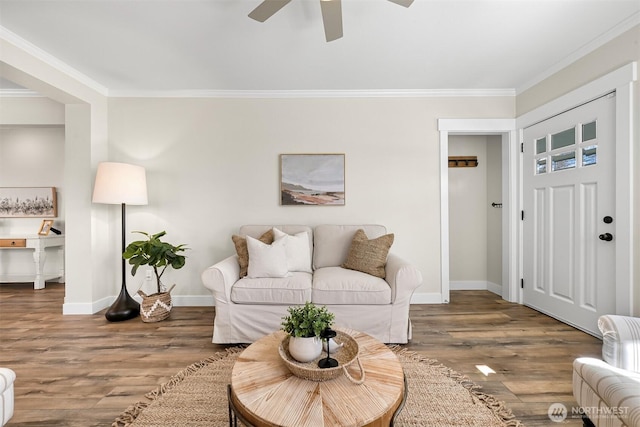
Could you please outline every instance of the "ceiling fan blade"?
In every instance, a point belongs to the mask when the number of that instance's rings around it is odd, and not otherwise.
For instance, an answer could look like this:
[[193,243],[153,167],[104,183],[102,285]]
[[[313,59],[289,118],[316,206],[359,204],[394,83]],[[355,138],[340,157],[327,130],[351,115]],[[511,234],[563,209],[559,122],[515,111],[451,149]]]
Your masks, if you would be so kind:
[[405,7],[409,7],[413,2],[415,0],[388,0],[390,1],[397,4]]
[[335,40],[343,36],[343,34],[341,0],[320,0],[321,8],[326,40],[327,42]]
[[264,22],[265,21],[291,1],[292,0],[264,0],[261,4],[257,6],[254,10],[250,12],[248,16],[253,19],[260,22]]

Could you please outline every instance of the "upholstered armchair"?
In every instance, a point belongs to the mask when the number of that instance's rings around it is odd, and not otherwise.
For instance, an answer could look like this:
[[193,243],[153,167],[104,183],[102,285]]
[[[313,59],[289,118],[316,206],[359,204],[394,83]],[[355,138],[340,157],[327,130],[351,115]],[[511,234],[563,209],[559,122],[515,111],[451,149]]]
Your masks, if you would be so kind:
[[10,369],[0,367],[0,425],[4,426],[12,417],[14,408],[14,390],[13,385],[17,375]]
[[640,318],[615,315],[606,315],[599,318],[598,326],[603,335],[602,360],[591,358],[577,358],[573,364],[573,394],[579,404],[585,426],[640,426]]

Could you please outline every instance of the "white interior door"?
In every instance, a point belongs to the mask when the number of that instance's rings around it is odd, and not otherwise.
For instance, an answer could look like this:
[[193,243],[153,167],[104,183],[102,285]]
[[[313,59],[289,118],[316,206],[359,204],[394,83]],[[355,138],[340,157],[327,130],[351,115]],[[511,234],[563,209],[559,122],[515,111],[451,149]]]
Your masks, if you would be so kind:
[[614,235],[615,203],[615,94],[611,94],[526,128],[523,133],[524,150],[523,159],[524,229],[524,304],[595,335],[599,335],[596,322],[600,315],[615,312],[615,254],[616,240]]

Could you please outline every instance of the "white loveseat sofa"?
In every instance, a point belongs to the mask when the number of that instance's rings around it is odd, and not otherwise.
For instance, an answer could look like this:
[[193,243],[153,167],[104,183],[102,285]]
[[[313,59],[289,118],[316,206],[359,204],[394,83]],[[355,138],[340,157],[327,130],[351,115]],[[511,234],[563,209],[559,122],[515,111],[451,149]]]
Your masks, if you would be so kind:
[[587,418],[583,424],[599,426],[622,426],[635,427],[640,426],[640,318],[615,315],[607,315],[599,317],[598,326],[603,335],[602,360],[584,357],[576,359],[573,364],[573,394],[579,404],[582,415]]
[[288,306],[301,305],[307,301],[326,306],[335,316],[335,325],[360,330],[386,343],[407,343],[411,336],[411,325],[409,317],[410,300],[414,291],[422,282],[422,275],[415,267],[390,252],[384,267],[384,278],[341,267],[348,256],[354,236],[359,229],[363,229],[368,239],[376,239],[386,234],[386,227],[379,225],[320,225],[313,228],[302,225],[245,225],[240,228],[238,236],[249,236],[257,239],[274,227],[289,235],[307,232],[309,237],[309,248],[312,265],[308,272],[300,271],[290,272],[287,277],[267,278],[240,277],[240,269],[237,253],[207,268],[202,274],[202,280],[205,286],[212,291],[215,303],[215,315],[212,342],[217,343],[249,343],[279,329],[282,317],[286,315]]

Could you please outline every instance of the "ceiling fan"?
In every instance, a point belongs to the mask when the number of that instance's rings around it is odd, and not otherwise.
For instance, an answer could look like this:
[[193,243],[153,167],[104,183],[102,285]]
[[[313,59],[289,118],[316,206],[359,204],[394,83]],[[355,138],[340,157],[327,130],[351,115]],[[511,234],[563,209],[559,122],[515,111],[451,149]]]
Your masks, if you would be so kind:
[[[342,21],[341,0],[319,0],[321,8],[326,40],[328,42],[341,38],[343,35]],[[247,15],[253,19],[260,22],[264,22],[290,2],[292,0],[263,0],[263,2]],[[405,7],[409,7],[415,0],[387,0]]]

